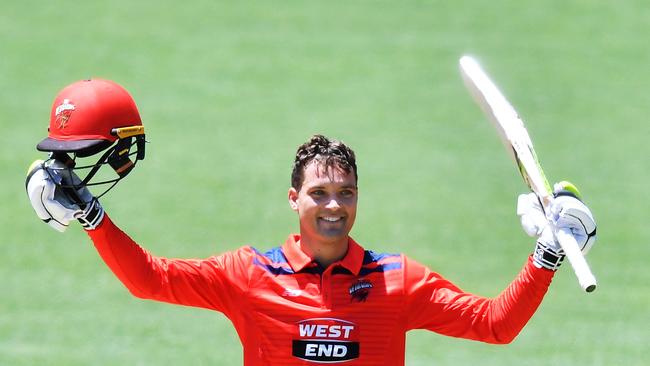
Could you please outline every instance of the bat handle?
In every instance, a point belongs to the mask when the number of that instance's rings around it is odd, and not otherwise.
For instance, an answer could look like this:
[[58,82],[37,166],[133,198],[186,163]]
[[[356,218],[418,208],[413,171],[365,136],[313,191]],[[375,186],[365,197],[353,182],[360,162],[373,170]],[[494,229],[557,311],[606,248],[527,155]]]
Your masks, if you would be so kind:
[[568,229],[563,228],[555,231],[556,237],[567,257],[576,275],[581,288],[586,292],[593,292],[597,286],[597,282],[595,276],[594,276],[573,235]]

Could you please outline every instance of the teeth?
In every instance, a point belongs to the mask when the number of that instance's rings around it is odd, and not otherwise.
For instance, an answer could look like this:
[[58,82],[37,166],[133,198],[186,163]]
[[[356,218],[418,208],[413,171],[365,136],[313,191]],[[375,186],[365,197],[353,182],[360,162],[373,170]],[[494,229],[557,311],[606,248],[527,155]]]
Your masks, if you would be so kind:
[[335,222],[341,219],[340,217],[322,217],[323,220],[330,222]]

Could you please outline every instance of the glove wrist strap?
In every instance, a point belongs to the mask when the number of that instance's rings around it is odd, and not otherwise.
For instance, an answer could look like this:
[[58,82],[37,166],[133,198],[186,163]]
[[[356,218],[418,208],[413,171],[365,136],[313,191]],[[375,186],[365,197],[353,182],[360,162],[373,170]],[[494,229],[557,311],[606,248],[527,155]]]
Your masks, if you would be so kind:
[[85,230],[93,230],[97,228],[101,223],[105,215],[104,210],[98,200],[95,197],[87,206],[85,209],[75,216]]
[[536,245],[535,250],[533,254],[533,262],[537,267],[544,268],[556,271],[562,263],[565,257],[564,253],[559,253],[554,251],[547,245],[539,241],[538,241]]

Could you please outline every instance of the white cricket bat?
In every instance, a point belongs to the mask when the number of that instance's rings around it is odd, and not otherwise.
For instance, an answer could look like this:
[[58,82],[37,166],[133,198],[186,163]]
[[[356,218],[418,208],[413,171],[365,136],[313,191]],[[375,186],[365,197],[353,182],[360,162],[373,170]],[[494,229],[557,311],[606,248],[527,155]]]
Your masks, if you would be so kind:
[[[552,190],[541,167],[532,143],[523,121],[514,108],[482,69],[477,61],[469,56],[462,56],[459,61],[461,74],[466,86],[477,103],[493,124],[507,149],[516,163],[525,182],[529,187],[539,198],[545,212],[548,213],[553,197]],[[597,283],[573,235],[567,230],[554,230],[557,238],[578,279],[580,285],[584,291],[591,292],[595,290]]]

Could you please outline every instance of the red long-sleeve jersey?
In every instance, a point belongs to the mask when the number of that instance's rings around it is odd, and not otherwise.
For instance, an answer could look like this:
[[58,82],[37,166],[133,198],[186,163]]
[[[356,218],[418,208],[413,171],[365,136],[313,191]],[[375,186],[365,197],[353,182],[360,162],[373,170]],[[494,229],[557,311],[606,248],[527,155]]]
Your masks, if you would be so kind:
[[554,272],[534,267],[530,259],[512,283],[497,298],[486,298],[464,292],[443,277],[404,255],[396,254],[380,254],[365,250],[350,238],[348,252],[344,258],[324,269],[299,249],[299,235],[293,235],[281,246],[263,253],[249,246],[205,259],[171,259],[153,256],[122,231],[106,216],[101,225],[88,233],[103,260],[128,289],[137,297],[190,306],[212,309],[224,313],[232,322],[243,345],[245,365],[301,365],[340,362],[351,365],[404,365],[405,333],[411,329],[427,329],[441,334],[492,343],[508,343],[519,333],[537,308],[548,288]]

